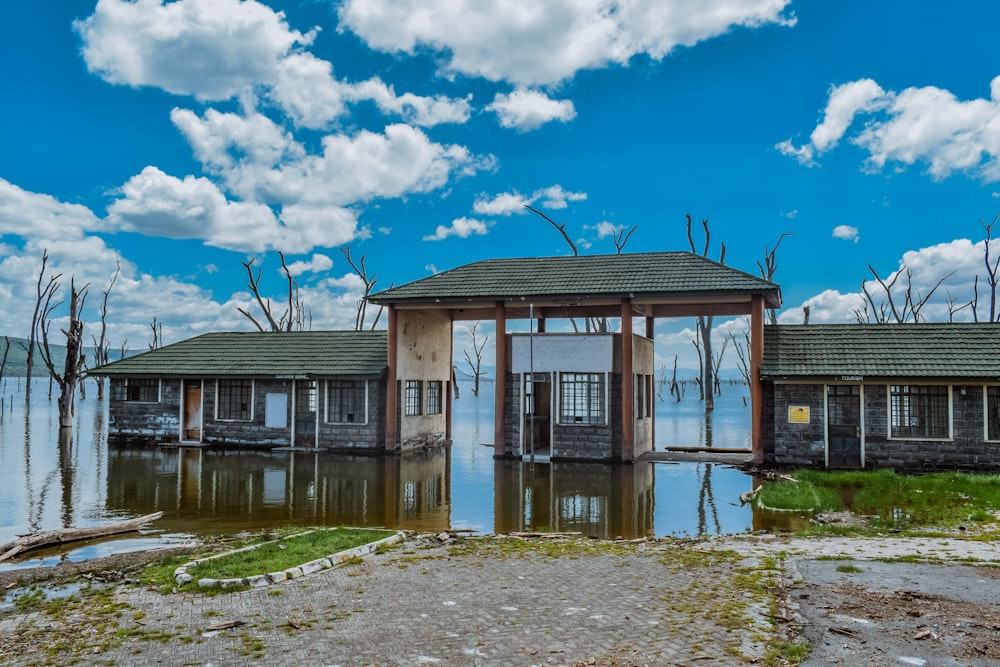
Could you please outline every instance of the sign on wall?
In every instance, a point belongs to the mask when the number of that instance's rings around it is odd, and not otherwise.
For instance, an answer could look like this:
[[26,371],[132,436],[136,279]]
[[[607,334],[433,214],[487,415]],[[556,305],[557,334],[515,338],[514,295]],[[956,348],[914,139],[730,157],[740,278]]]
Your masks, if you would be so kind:
[[788,406],[788,423],[810,423],[810,410],[809,406]]

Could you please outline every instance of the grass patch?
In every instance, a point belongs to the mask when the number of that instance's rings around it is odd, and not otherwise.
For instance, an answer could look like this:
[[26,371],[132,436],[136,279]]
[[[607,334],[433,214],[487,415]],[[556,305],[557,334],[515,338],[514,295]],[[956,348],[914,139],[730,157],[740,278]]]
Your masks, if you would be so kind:
[[853,565],[839,565],[835,568],[837,572],[846,573],[859,573],[863,571],[860,567]]
[[[946,472],[906,475],[883,469],[872,471],[851,471],[835,472],[811,470],[800,470],[791,474],[799,483],[784,481],[769,483],[757,494],[763,506],[775,508],[817,512],[847,509],[858,515],[870,517],[868,529],[850,528],[849,533],[877,533],[906,531],[925,534],[927,530],[981,529],[996,524],[1000,501],[1000,475]],[[827,534],[837,532],[838,528],[833,526],[818,526],[807,531]]]
[[[275,535],[261,535],[242,546],[261,545],[256,548],[219,555],[187,569],[195,579],[234,579],[284,570],[391,536],[395,532],[390,530],[355,528],[338,528],[334,529],[318,529],[308,533],[295,534],[275,540]],[[192,561],[191,556],[168,558],[159,563],[146,568],[141,579],[144,583],[171,588],[175,587],[174,572],[178,566]]]

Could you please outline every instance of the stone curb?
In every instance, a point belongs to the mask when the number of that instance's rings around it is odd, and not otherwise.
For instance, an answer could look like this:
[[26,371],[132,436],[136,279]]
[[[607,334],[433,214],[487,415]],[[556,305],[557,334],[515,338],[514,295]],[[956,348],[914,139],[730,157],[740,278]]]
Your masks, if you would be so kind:
[[[381,546],[401,542],[405,537],[405,532],[399,531],[394,534],[380,540],[311,561],[282,571],[248,576],[243,578],[216,579],[204,578],[198,580],[197,585],[202,588],[227,588],[247,586],[257,588],[297,578],[339,565],[354,558],[363,556],[373,552]],[[175,569],[174,578],[178,585],[184,585],[194,581],[194,577],[188,573],[188,569],[208,561],[232,554],[252,550],[290,538],[309,534],[316,531],[307,531],[276,540],[252,545],[188,562]]]

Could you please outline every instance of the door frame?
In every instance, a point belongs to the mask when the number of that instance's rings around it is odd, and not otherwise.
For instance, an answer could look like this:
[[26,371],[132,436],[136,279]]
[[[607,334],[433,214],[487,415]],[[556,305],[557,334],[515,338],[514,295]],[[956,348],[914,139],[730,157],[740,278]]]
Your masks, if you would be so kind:
[[833,386],[858,386],[858,421],[860,466],[863,470],[866,466],[865,453],[865,420],[864,399],[865,395],[863,382],[842,382],[840,383],[829,383],[823,385],[824,411],[824,442],[825,446],[824,453],[825,460],[824,465],[826,469],[830,469],[830,418],[829,401],[830,397],[829,388]]
[[[182,379],[181,384],[181,398],[179,431],[178,436],[180,442],[201,443],[204,439],[204,425],[205,421],[204,414],[204,380],[195,380],[191,381]],[[197,429],[199,434],[197,439],[187,438],[187,431],[191,425],[187,422],[191,415],[189,414],[188,395],[189,390],[193,391],[197,391],[199,408]]]
[[[544,461],[551,457],[554,423],[552,414],[554,406],[554,373],[547,371],[536,371],[522,374],[520,385],[520,446],[521,458],[525,460],[539,460]],[[548,453],[535,455],[534,451],[528,451],[531,446],[531,434],[532,420],[528,413],[528,395],[526,391],[529,375],[532,376],[532,397],[538,394],[534,389],[534,384],[548,384],[548,417],[542,416],[548,419],[548,444],[546,448]],[[548,378],[543,382],[536,382],[534,378],[542,375]],[[537,408],[538,404],[536,401],[534,414],[538,415]]]

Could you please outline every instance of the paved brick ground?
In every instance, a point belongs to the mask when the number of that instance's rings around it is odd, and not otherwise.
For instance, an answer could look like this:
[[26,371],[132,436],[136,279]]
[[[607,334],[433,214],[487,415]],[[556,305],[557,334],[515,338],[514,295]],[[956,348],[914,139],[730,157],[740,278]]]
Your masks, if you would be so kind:
[[[666,542],[629,547],[620,554],[497,556],[479,553],[452,556],[447,546],[423,547],[412,542],[387,554],[368,556],[363,563],[256,590],[212,596],[185,594],[166,595],[132,586],[122,589],[116,597],[129,605],[119,621],[120,627],[137,629],[142,635],[105,654],[83,656],[84,664],[146,665],[545,665],[742,665],[741,655],[758,655],[762,648],[750,641],[764,626],[760,614],[732,582],[751,562],[728,556],[715,559],[689,549],[690,558],[676,557],[683,545]],[[13,632],[29,618],[15,615],[0,620],[0,633]],[[46,664],[41,653],[22,654],[13,664]],[[235,620],[245,624],[230,630],[207,631],[211,626]],[[165,642],[149,638],[156,632],[165,633]],[[45,616],[34,616],[33,624],[47,624]]]

